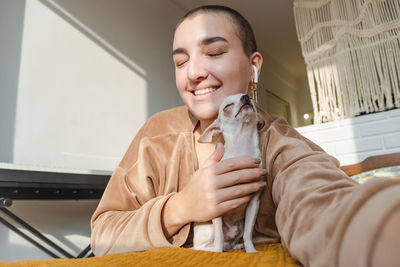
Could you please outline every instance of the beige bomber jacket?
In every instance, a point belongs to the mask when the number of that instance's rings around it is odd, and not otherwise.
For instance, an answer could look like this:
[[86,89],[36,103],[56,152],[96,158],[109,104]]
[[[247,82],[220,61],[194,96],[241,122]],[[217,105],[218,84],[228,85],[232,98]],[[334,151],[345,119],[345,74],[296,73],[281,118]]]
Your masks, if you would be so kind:
[[[399,181],[388,180],[384,179],[361,186],[352,180],[339,169],[339,162],[333,157],[327,154],[318,146],[302,136],[284,120],[260,111],[266,123],[260,134],[260,145],[262,153],[262,164],[268,170],[267,185],[261,197],[260,208],[255,227],[255,234],[267,237],[270,242],[281,242],[293,256],[306,266],[337,266],[343,258],[355,256],[348,248],[370,246],[370,236],[357,234],[358,223],[370,218],[372,213],[377,211],[376,207],[369,207],[371,200],[395,186],[400,193]],[[168,198],[183,188],[197,168],[197,161],[194,145],[194,131],[197,121],[184,106],[158,113],[148,120],[135,137],[118,167],[115,170],[91,221],[92,232],[91,241],[92,250],[96,256],[115,253],[142,251],[158,247],[177,247],[189,242],[190,224],[183,226],[169,241],[164,236],[161,224],[161,211]],[[396,194],[391,197],[385,197],[382,206],[400,202]],[[383,220],[378,217],[376,223],[363,229],[368,233],[376,231],[376,225]],[[361,261],[369,255],[357,250]]]

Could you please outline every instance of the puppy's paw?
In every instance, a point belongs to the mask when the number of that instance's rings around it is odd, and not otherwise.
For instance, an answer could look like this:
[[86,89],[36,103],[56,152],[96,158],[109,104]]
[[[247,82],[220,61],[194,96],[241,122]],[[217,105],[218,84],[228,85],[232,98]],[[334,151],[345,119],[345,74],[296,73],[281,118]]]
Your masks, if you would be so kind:
[[218,247],[213,247],[215,248],[211,249],[211,252],[223,252],[223,249]]
[[251,243],[249,244],[245,244],[245,247],[246,253],[254,253],[258,252],[255,248],[253,244]]

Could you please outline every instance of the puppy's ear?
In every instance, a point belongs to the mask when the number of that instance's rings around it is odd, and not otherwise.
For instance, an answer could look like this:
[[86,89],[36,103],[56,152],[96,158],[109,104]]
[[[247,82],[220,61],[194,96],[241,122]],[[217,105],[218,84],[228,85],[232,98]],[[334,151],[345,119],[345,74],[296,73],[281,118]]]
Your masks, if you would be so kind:
[[200,137],[199,140],[200,143],[208,143],[212,142],[213,136],[222,132],[220,128],[219,121],[217,118],[212,124],[207,127],[207,128]]
[[264,128],[265,124],[265,122],[261,115],[259,114],[257,114],[257,127],[258,131],[260,131]]

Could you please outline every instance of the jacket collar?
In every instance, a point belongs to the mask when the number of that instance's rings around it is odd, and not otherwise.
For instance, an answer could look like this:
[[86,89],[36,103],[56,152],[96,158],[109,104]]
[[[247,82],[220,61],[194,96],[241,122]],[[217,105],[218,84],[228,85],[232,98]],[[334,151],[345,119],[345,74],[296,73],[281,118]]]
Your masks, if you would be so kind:
[[185,128],[186,128],[187,131],[194,132],[195,128],[196,128],[199,122],[199,121],[190,111],[187,107],[186,105],[185,108],[189,118],[189,120],[187,120],[187,124]]

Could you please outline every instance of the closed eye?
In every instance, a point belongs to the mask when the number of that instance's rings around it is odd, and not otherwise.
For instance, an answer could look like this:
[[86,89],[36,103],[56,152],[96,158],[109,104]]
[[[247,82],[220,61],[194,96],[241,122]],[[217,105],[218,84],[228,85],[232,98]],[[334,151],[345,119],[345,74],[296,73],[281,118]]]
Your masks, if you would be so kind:
[[208,56],[215,57],[223,54],[225,52],[218,52],[214,53],[208,53]]
[[176,63],[175,62],[176,67],[180,67],[184,65],[187,61],[188,60],[182,62]]
[[224,110],[225,110],[233,105],[233,103],[229,103],[231,104],[227,104],[224,108]]
[[223,109],[223,113],[225,117],[231,117],[233,109],[231,108],[233,107],[233,103],[229,103],[231,104],[227,104]]

